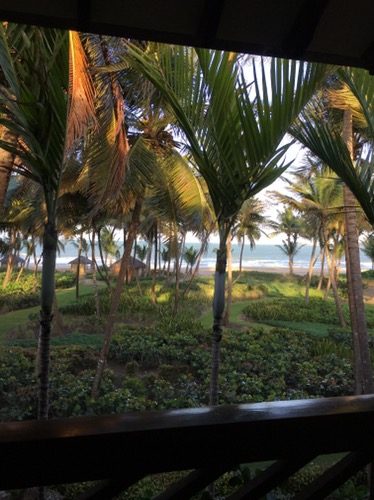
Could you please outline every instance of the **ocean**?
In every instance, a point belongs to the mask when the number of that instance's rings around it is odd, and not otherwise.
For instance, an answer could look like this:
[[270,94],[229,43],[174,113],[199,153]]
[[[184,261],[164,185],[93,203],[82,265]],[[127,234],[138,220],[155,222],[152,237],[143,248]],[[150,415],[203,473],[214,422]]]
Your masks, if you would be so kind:
[[[259,244],[251,251],[249,244],[245,246],[243,257],[243,268],[262,268],[266,269],[275,268],[283,268],[287,271],[288,265],[288,258],[277,245],[269,244]],[[66,268],[70,260],[74,259],[77,255],[77,248],[70,241],[65,243],[64,249],[57,258],[57,268]],[[307,268],[309,264],[309,260],[312,248],[311,245],[304,245],[295,256],[294,263],[294,268]],[[200,268],[214,268],[216,256],[216,251],[218,247],[218,243],[209,243],[207,253],[203,256]],[[233,268],[238,268],[240,255],[240,245],[233,242],[232,247]],[[361,264],[362,270],[371,269],[372,265],[370,260],[361,250]],[[193,247],[199,250],[199,243],[191,243],[187,242],[186,247]],[[342,271],[344,269],[344,257],[341,264]],[[317,262],[316,269],[320,267],[320,262]],[[97,259],[99,254],[97,250]]]

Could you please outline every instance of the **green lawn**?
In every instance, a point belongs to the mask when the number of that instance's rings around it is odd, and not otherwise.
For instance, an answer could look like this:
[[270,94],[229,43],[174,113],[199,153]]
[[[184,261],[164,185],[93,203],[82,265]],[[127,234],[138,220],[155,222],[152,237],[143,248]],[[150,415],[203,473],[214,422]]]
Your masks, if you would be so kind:
[[[39,306],[32,307],[9,312],[1,315],[0,322],[0,340],[4,341],[5,334],[18,327],[26,324],[32,315],[38,314],[40,309]],[[75,287],[65,289],[60,289],[56,290],[58,305],[63,306],[77,302],[75,296]],[[93,287],[89,285],[80,284],[80,297],[82,297],[93,294]],[[32,339],[28,340],[24,340],[24,342],[33,344],[36,342]],[[23,339],[22,340],[18,341],[23,343]]]

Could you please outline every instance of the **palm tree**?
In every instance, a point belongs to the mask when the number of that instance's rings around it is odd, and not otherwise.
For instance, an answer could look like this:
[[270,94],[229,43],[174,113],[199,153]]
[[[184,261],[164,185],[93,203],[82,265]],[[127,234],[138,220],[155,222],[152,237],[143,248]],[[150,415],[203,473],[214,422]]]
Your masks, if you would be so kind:
[[142,261],[144,261],[146,257],[148,251],[148,247],[145,245],[139,246],[141,245],[136,245],[136,256]]
[[239,275],[242,270],[242,264],[245,242],[246,238],[248,239],[251,249],[254,249],[257,240],[261,237],[262,231],[261,226],[266,226],[267,218],[261,214],[265,208],[262,202],[254,198],[245,201],[242,206],[238,215],[238,220],[233,230],[233,233],[241,244],[239,260]]
[[289,275],[293,276],[293,268],[294,258],[303,245],[299,246],[298,239],[302,230],[302,222],[300,218],[296,216],[290,207],[286,207],[282,212],[278,212],[278,220],[280,221],[275,223],[276,230],[275,230],[274,234],[285,234],[286,238],[282,240],[282,244],[276,246],[288,257]]
[[[357,223],[356,219],[357,207],[356,196],[370,223],[374,224],[374,190],[372,154],[372,141],[374,129],[373,108],[374,83],[365,71],[348,69],[340,72],[341,79],[344,83],[327,94],[330,107],[341,110],[340,123],[326,119],[325,109],[317,105],[311,110],[307,110],[292,130],[294,136],[337,173],[343,179],[347,186],[344,190],[345,222],[346,230],[346,260],[348,291],[355,360],[356,393],[369,393],[374,391],[374,386],[368,341],[368,336],[364,304],[359,252]],[[362,144],[353,141],[353,127],[355,127],[355,136],[360,138]]]
[[[336,223],[341,220],[342,190],[338,181],[329,169],[324,168],[320,165],[317,169],[315,163],[308,161],[308,163],[303,169],[302,173],[294,174],[294,181],[289,183],[289,188],[293,196],[274,193],[276,199],[288,205],[299,212],[303,216],[302,232],[302,236],[312,235],[313,243],[306,286],[306,302],[309,303],[309,292],[310,282],[316,258],[315,258],[317,242],[319,241],[322,255],[321,272],[328,250],[327,245],[330,238],[331,229],[336,230]],[[335,280],[330,274],[330,282],[332,277],[332,282],[338,317],[342,318],[341,323],[343,323],[343,318],[341,302],[335,286]]]
[[[4,207],[4,204],[12,170],[15,159],[15,155],[11,152],[4,149],[0,149],[0,208]],[[17,141],[17,137],[10,132],[8,128],[4,126],[0,126],[0,140],[15,145]]]
[[108,266],[108,257],[114,257],[118,256],[119,249],[118,245],[118,241],[114,235],[116,227],[112,226],[110,229],[107,225],[101,228],[99,235],[99,247],[102,252],[102,264],[106,269]]
[[372,269],[374,270],[374,233],[370,233],[363,242],[363,246],[362,248],[364,252],[370,259],[372,263]]
[[[86,63],[78,35],[53,29],[19,26],[8,23],[0,26],[0,64],[6,83],[0,86],[0,124],[18,137],[17,144],[2,137],[0,146],[18,159],[13,169],[42,186],[46,211],[43,240],[43,259],[39,348],[39,399],[38,418],[48,418],[48,385],[49,349],[54,291],[54,276],[57,245],[56,212],[61,175],[74,143],[77,138],[82,136],[93,117],[92,93],[88,73],[83,71]],[[71,58],[69,83],[69,47]],[[34,60],[39,60],[36,69]]]
[[187,264],[186,271],[187,274],[188,272],[192,275],[192,270],[197,260],[198,256],[198,250],[191,246],[184,251],[183,257]]
[[252,197],[275,180],[287,166],[279,165],[288,145],[279,146],[289,126],[310,98],[325,75],[325,69],[318,65],[272,60],[267,66],[263,60],[259,65],[252,63],[253,85],[249,85],[240,66],[241,60],[236,54],[199,49],[193,50],[185,47],[150,46],[146,52],[134,46],[129,46],[130,63],[142,72],[158,89],[173,110],[180,129],[185,137],[184,146],[193,159],[196,169],[205,180],[215,213],[220,241],[216,260],[215,289],[213,302],[214,316],[212,336],[212,372],[209,404],[218,404],[218,374],[222,328],[222,320],[225,304],[226,240],[244,201]]

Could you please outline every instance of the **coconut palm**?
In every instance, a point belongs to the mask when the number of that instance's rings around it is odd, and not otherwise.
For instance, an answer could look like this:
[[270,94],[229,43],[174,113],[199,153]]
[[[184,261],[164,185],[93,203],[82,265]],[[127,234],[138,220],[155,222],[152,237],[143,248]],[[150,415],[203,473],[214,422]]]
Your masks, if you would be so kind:
[[193,266],[194,266],[197,260],[198,256],[198,250],[191,246],[184,251],[183,257],[187,264],[186,271],[186,273],[192,273]]
[[[356,197],[370,222],[374,223],[373,203],[374,199],[373,154],[372,142],[373,136],[373,108],[374,82],[365,71],[348,69],[340,72],[340,76],[343,83],[338,85],[327,93],[327,100],[330,107],[340,110],[340,121],[328,119],[324,108],[320,105],[306,111],[292,131],[295,137],[333,169],[345,181],[344,195],[346,238],[346,262],[349,304],[355,356],[355,368],[356,392],[361,393],[373,392],[374,387],[368,342],[368,336],[364,305],[358,240],[357,217],[357,204]],[[336,111],[332,117],[336,118]],[[355,132],[355,141],[352,133]]]
[[285,233],[285,238],[282,242],[282,244],[276,246],[288,257],[289,275],[293,276],[293,268],[294,258],[303,245],[300,245],[298,241],[302,231],[302,221],[300,217],[297,217],[291,207],[286,207],[282,211],[278,211],[278,222],[273,223],[276,229],[273,234],[280,235]]
[[148,251],[148,247],[145,245],[140,246],[140,245],[137,244],[135,248],[136,250],[136,255],[139,260],[144,261],[147,255]]
[[[317,169],[314,162],[310,163],[309,160],[302,173],[294,174],[294,180],[289,183],[289,189],[292,194],[291,196],[278,193],[274,193],[275,198],[279,201],[287,204],[301,214],[303,218],[302,231],[302,236],[312,236],[313,242],[309,268],[306,286],[306,302],[309,302],[309,287],[313,269],[316,259],[316,252],[317,242],[321,243],[320,244],[323,263],[326,257],[327,245],[330,235],[331,229],[336,230],[335,221],[339,222],[342,218],[342,189],[338,180],[329,169],[323,169],[320,165]],[[341,303],[339,296],[335,290],[335,279],[332,283],[338,316],[343,319]]]
[[242,206],[238,215],[238,220],[233,229],[233,233],[241,244],[239,260],[239,274],[242,270],[242,264],[245,242],[247,237],[251,249],[255,249],[256,242],[261,236],[263,233],[262,226],[266,226],[267,218],[262,213],[264,212],[265,208],[263,203],[257,199],[253,198],[245,201]]
[[162,94],[172,109],[185,139],[184,146],[193,159],[195,167],[206,183],[215,213],[220,240],[216,263],[212,343],[212,371],[210,395],[210,404],[218,404],[218,375],[220,344],[222,336],[222,318],[225,302],[226,240],[244,200],[252,197],[275,180],[287,166],[280,163],[288,144],[280,145],[289,126],[313,94],[325,74],[325,69],[317,65],[276,60],[252,64],[253,84],[249,85],[241,66],[241,60],[236,54],[224,52],[173,46],[151,45],[146,52],[134,46],[129,46],[129,56],[132,64],[144,74]]

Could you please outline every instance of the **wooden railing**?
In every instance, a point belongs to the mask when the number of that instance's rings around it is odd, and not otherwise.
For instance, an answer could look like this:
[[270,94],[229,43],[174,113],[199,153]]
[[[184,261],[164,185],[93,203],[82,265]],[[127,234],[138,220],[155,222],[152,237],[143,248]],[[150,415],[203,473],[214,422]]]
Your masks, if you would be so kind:
[[54,484],[98,480],[99,482],[81,498],[110,499],[149,474],[173,471],[191,471],[156,498],[160,499],[188,499],[218,478],[225,472],[240,464],[261,461],[275,461],[269,467],[230,496],[230,500],[260,498],[318,455],[341,452],[348,453],[297,496],[298,500],[324,498],[356,472],[374,459],[374,396],[346,397],[199,408],[93,417],[83,417],[45,421],[8,422],[0,424],[0,490]]

